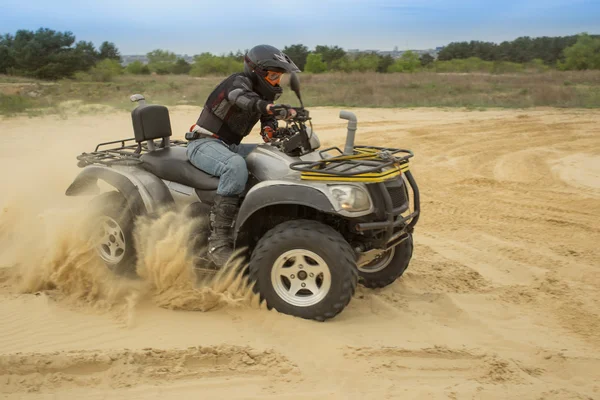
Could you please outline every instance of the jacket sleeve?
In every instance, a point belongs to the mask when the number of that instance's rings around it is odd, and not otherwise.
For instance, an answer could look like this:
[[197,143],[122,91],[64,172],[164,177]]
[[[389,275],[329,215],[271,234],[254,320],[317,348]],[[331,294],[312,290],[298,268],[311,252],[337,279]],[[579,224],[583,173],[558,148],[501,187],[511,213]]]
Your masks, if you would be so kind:
[[261,98],[257,93],[252,90],[252,85],[249,78],[242,76],[237,76],[230,87],[227,92],[227,98],[230,102],[235,104],[242,109],[249,111],[258,111],[265,117],[271,115],[267,112],[266,108],[269,103]]

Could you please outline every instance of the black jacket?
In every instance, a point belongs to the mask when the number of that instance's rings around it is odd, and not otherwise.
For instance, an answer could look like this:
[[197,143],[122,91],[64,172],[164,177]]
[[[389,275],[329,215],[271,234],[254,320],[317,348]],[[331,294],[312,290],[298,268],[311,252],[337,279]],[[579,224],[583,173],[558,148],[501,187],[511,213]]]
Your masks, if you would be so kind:
[[209,96],[197,121],[197,125],[215,134],[227,144],[239,144],[244,137],[248,135],[257,122],[261,120],[261,130],[267,125],[277,130],[277,121],[274,116],[267,113],[266,107],[269,103],[253,90],[252,80],[243,73],[237,73],[230,76],[220,83]]

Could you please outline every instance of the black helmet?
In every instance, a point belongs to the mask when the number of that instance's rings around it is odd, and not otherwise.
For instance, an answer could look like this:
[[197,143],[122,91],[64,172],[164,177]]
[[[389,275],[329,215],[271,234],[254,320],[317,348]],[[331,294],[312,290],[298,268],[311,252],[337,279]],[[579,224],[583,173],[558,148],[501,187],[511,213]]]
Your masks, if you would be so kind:
[[279,98],[282,93],[282,89],[278,82],[274,82],[267,79],[268,71],[284,73],[287,72],[299,72],[300,70],[288,56],[275,47],[268,45],[258,45],[249,50],[244,58],[244,71],[252,80],[254,84],[254,89],[262,96],[269,101],[273,101]]

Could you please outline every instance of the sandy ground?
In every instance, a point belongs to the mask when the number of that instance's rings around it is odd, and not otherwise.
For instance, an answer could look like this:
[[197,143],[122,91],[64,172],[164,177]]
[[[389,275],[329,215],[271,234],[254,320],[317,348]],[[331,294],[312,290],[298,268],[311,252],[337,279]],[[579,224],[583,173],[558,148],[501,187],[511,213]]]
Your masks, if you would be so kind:
[[[403,279],[377,292],[360,288],[346,310],[335,319],[321,324],[266,311],[232,278],[195,291],[187,280],[188,257],[181,248],[192,227],[175,213],[141,226],[139,238],[145,251],[143,280],[136,282],[117,281],[96,264],[81,229],[81,209],[89,199],[64,197],[64,191],[78,171],[74,156],[102,141],[132,136],[128,113],[104,113],[88,116],[0,119],[0,348],[0,397],[10,399],[132,399],[237,398],[428,399],[600,399],[600,254],[600,112],[593,110],[535,110],[467,111],[432,109],[401,110],[355,109],[359,119],[358,142],[411,148],[417,154],[411,163],[423,197],[422,217],[416,230],[414,259]],[[326,144],[342,144],[345,128],[336,108],[313,109],[314,126]],[[172,110],[174,130],[179,138],[196,119],[197,108]]]

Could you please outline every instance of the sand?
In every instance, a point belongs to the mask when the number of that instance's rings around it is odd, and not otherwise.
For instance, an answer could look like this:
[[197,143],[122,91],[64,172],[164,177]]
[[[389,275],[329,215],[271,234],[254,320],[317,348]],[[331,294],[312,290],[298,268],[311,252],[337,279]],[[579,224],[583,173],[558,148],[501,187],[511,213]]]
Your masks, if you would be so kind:
[[[530,110],[353,109],[359,119],[357,143],[406,147],[417,153],[411,165],[422,192],[422,216],[416,230],[414,258],[404,278],[382,290],[359,289],[346,310],[336,318],[321,324],[267,311],[234,275],[197,290],[190,283],[187,241],[194,224],[176,213],[167,213],[156,221],[141,221],[138,237],[145,251],[140,263],[142,280],[128,281],[111,276],[95,259],[84,228],[86,198],[66,198],[63,192],[78,172],[75,156],[100,142],[133,136],[128,113],[100,109],[95,115],[68,115],[0,120],[0,399],[196,399],[200,398],[365,399],[600,399],[600,254],[600,112],[593,110],[534,109]],[[314,126],[324,144],[343,144],[346,122],[338,119],[338,108],[313,109]],[[197,107],[179,107],[170,116],[178,139],[197,118]]]

